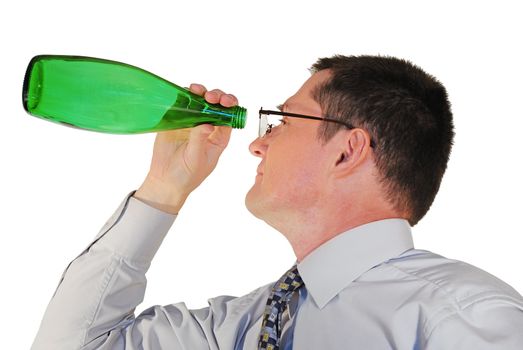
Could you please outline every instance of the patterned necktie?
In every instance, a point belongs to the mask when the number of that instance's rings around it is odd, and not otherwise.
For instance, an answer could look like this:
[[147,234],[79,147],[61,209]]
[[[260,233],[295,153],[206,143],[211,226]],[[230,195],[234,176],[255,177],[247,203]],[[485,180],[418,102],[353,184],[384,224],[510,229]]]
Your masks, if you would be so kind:
[[300,276],[295,264],[291,269],[284,274],[275,284],[267,301],[262,324],[258,347],[259,350],[278,350],[279,348],[282,328],[281,317],[286,307],[294,292],[304,284]]

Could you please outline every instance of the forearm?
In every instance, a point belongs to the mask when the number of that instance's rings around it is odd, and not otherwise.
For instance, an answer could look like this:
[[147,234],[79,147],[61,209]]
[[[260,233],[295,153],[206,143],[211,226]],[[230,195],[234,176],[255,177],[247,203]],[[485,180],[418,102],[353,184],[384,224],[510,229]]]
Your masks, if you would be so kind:
[[134,317],[134,309],[143,300],[146,284],[145,274],[153,257],[174,220],[175,216],[150,207],[135,198],[127,197],[125,202],[111,218],[92,245],[81,255],[71,263],[45,313],[40,329],[33,345],[33,349],[79,349],[90,343],[102,343],[109,332],[126,326]]

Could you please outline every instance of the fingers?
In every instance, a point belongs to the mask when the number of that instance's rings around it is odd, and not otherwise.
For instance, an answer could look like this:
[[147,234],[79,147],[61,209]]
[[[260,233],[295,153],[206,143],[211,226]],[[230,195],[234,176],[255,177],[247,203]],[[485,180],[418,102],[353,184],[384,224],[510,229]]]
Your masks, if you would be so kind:
[[224,106],[225,107],[231,107],[237,105],[238,105],[238,101],[236,97],[235,96],[231,94],[227,94],[222,91],[218,89],[213,89],[215,90],[207,91],[204,96],[206,100],[210,103],[216,104],[218,103]]
[[190,85],[190,91],[201,96],[204,96],[207,102],[214,104],[220,104],[225,107],[232,107],[238,105],[238,100],[234,95],[225,93],[219,89],[215,89],[208,91],[203,85],[199,84],[194,84],[194,83]]
[[189,88],[190,91],[198,95],[203,96],[207,91],[207,90],[204,85],[192,83]]
[[224,106],[227,107],[232,107],[238,105],[238,101],[236,97],[234,95],[230,94],[223,94],[220,98],[220,99],[219,103]]

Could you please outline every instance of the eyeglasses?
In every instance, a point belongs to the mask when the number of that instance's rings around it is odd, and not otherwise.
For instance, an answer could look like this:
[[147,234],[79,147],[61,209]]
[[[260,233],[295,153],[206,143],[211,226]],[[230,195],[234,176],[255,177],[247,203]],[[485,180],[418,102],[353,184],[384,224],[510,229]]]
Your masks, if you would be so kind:
[[[269,110],[264,110],[262,106],[259,111],[259,138],[263,137],[267,134],[271,133],[272,129],[278,126],[282,120],[271,120],[271,123],[269,123],[269,116],[273,115],[290,117],[299,118],[305,119],[318,120],[337,123],[343,125],[349,129],[354,129],[355,127],[348,123],[341,121],[335,119],[329,118],[318,117],[286,112]],[[371,137],[370,147],[375,148],[375,143]]]

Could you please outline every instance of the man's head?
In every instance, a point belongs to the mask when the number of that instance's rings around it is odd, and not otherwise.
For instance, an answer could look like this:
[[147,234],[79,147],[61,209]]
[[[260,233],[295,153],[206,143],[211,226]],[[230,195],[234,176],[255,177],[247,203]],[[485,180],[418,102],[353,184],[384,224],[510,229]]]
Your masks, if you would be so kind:
[[[246,197],[246,205],[252,213],[278,228],[283,220],[309,220],[324,220],[328,213],[350,216],[349,210],[375,220],[388,217],[404,217],[414,226],[427,212],[438,190],[449,156],[453,138],[452,114],[445,89],[437,80],[410,63],[396,58],[368,56],[335,56],[318,60],[311,68],[312,75],[298,91],[286,101],[282,109],[287,112],[332,118],[354,125],[352,130],[339,123],[284,117],[285,123],[273,129],[271,133],[254,141],[250,147],[251,152],[262,159],[258,170],[260,174]],[[337,208],[346,212],[335,213]]]

